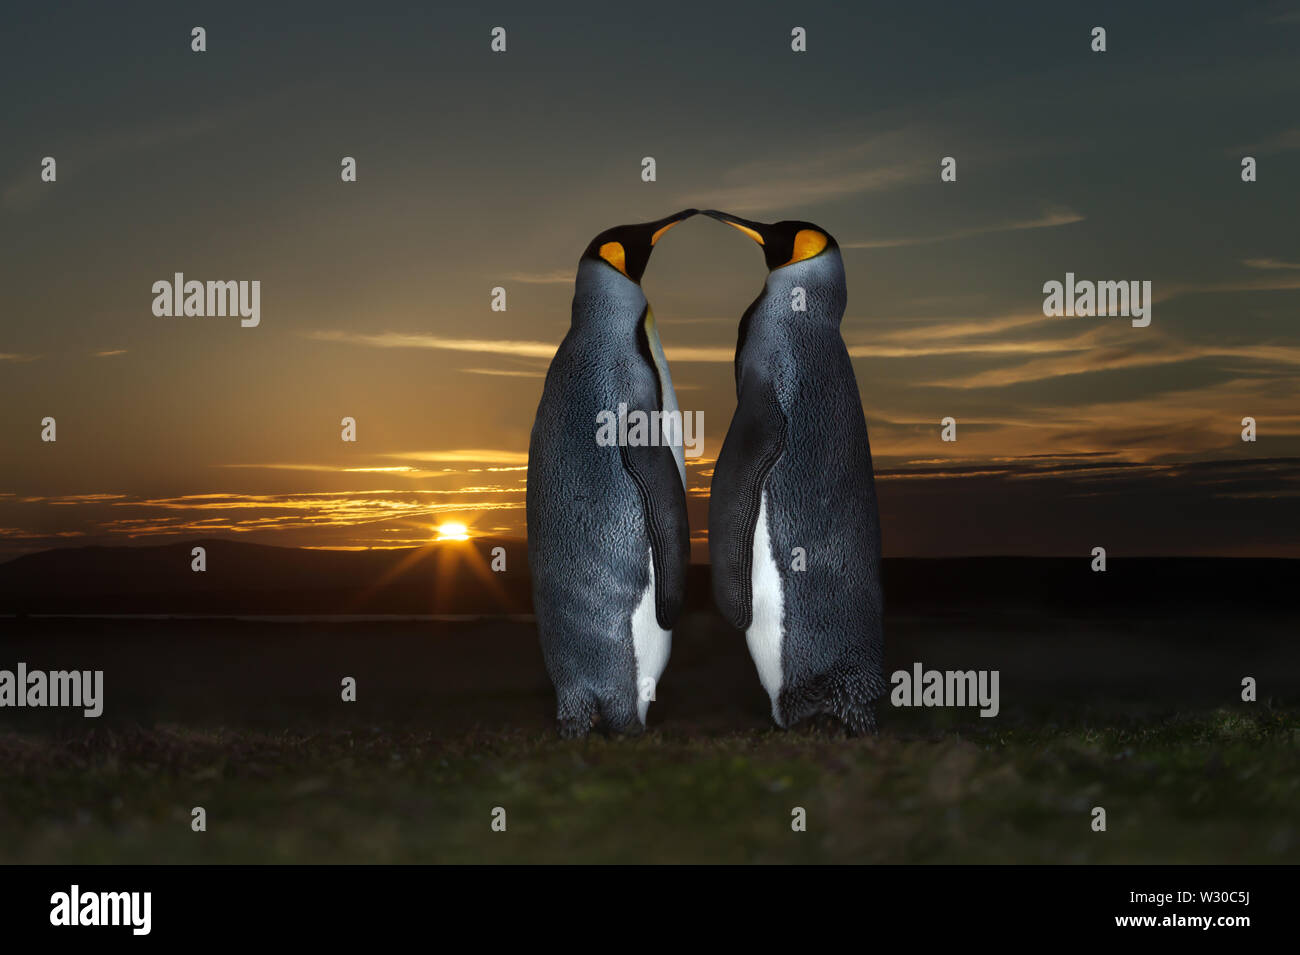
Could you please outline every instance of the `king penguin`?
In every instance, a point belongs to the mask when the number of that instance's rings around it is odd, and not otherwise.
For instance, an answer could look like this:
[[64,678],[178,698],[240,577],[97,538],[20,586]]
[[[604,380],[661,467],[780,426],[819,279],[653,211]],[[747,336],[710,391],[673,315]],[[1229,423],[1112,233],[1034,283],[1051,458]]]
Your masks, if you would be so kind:
[[[697,212],[689,209],[655,222],[615,227],[599,234],[585,249],[578,266],[570,327],[549,368],[531,435],[526,494],[528,550],[536,617],[546,668],[556,690],[558,730],[563,738],[586,736],[594,726],[608,732],[639,733],[670,653],[671,631],[682,608],[689,551],[684,460],[680,431],[666,431],[667,413],[679,412],[667,361],[640,282],[654,246],[669,229]],[[634,423],[611,442],[611,417]],[[659,430],[652,435],[634,425],[638,410]]]
[[823,713],[838,720],[851,735],[875,731],[874,702],[885,690],[882,668],[881,542],[868,433],[856,379],[840,329],[847,298],[845,272],[837,243],[824,229],[802,220],[765,224],[706,209],[705,214],[733,226],[760,244],[769,272],[763,291],[741,318],[735,359],[737,406],[715,466],[709,504],[709,544],[715,600],[727,621],[743,632],[777,724],[784,728]]

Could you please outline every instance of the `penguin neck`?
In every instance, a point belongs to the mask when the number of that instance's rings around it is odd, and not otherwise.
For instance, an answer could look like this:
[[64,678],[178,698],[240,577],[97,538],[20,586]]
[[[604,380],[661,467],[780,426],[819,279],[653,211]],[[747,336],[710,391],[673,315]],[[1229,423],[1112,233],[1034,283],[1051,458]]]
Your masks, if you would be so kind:
[[[817,284],[819,276],[798,273],[795,266],[777,270],[770,274],[762,292],[744,314],[738,328],[736,359],[738,371],[741,354],[751,342],[760,348],[775,347],[785,351],[791,342],[807,335],[838,334],[844,308],[844,283],[830,287],[831,297],[827,297],[827,289]],[[795,311],[793,294],[796,288],[804,289],[804,311]]]
[[637,332],[647,307],[647,301],[641,287],[609,266],[585,258],[580,264],[575,285],[571,324],[573,329],[607,334],[611,332],[627,332],[633,334]]
[[[838,329],[842,320],[847,296],[842,266],[836,261],[813,259],[777,269],[769,273],[763,292],[751,308],[751,321],[761,323],[780,322],[784,328],[821,328]],[[796,298],[802,299],[803,311],[796,310]],[[796,289],[803,291],[796,297]]]

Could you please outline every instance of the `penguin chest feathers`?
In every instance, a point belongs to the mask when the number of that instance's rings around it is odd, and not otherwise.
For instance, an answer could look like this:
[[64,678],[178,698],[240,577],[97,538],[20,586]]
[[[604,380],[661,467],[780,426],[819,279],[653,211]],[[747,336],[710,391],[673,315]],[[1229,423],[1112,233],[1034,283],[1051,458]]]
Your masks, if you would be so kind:
[[782,653],[784,642],[784,600],[781,575],[774,558],[769,527],[768,492],[763,490],[753,541],[753,556],[751,574],[752,621],[746,632],[746,641],[761,682],[772,702],[773,717],[780,723],[777,707],[783,683]]

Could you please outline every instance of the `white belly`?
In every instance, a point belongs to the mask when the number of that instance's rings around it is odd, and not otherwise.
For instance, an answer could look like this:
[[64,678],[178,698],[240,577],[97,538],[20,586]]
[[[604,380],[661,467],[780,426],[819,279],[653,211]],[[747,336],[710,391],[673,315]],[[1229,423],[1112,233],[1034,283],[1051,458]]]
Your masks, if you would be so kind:
[[782,685],[783,603],[781,575],[773,558],[769,533],[766,501],[767,495],[765,491],[762,497],[754,536],[751,578],[752,586],[752,622],[746,633],[747,646],[755,663],[760,681],[771,699],[774,718],[781,722],[776,710]]
[[652,550],[648,549],[649,581],[641,599],[632,616],[632,633],[636,667],[637,704],[640,721],[644,726],[649,706],[669,657],[671,646],[671,631],[663,630],[658,623],[655,606],[655,580]]
[[[655,607],[655,579],[653,551],[648,549],[648,585],[633,615],[632,628],[637,674],[637,702],[640,719],[644,726],[649,705],[655,695],[655,691],[670,654],[672,633],[659,627]],[[680,414],[668,366],[651,312],[647,306],[645,329],[659,379],[662,398],[661,412]],[[679,434],[671,448],[684,489],[687,485],[684,464],[684,451]],[[664,426],[666,416],[661,418],[661,430]],[[664,434],[662,430],[658,440],[663,441]]]

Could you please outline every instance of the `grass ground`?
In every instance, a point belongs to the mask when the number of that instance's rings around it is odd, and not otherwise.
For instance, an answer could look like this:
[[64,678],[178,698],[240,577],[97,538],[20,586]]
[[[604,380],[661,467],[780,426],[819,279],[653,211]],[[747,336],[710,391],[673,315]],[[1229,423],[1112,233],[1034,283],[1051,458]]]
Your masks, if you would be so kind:
[[[160,726],[149,730],[106,730],[53,739],[13,733],[0,736],[0,825],[3,862],[943,862],[1300,862],[1300,719],[1295,712],[1242,708],[1162,718],[1055,726],[891,732],[872,739],[845,740],[818,733],[755,731],[709,736],[655,731],[637,739],[561,742],[548,733],[470,733],[443,741],[420,733],[333,731],[309,735]],[[192,806],[207,809],[207,832],[190,831]],[[1107,832],[1091,831],[1091,808],[1107,809]],[[806,809],[807,831],[791,831],[793,808]],[[491,831],[493,809],[506,810],[506,832]]]
[[[927,666],[999,668],[1003,710],[992,720],[968,710],[882,708],[880,736],[852,741],[813,731],[773,731],[744,645],[700,616],[685,625],[645,736],[560,742],[550,728],[551,697],[531,628],[524,624],[364,625],[32,621],[2,636],[3,665],[104,667],[106,711],[98,721],[28,710],[0,713],[0,863],[258,862],[1300,862],[1300,675],[1287,622],[1245,628],[1230,647],[1189,623],[1171,635],[1169,621],[1021,621],[895,620],[887,671],[918,659]],[[1261,702],[1237,700],[1242,672],[1260,678]],[[339,674],[358,678],[358,703],[339,702]],[[191,831],[191,808],[207,810],[207,832]],[[1107,831],[1091,830],[1093,806],[1107,809]],[[491,830],[494,807],[506,809],[506,832]],[[806,810],[806,832],[790,828],[795,807]]]

